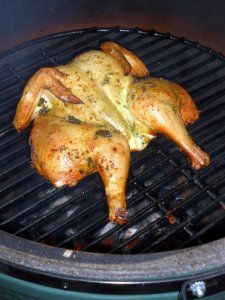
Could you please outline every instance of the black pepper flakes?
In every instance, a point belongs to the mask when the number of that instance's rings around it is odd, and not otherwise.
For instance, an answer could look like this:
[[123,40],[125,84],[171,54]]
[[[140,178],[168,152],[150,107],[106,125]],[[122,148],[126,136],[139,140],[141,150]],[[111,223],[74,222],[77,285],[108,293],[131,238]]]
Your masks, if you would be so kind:
[[78,119],[73,116],[68,116],[68,121],[71,123],[77,124],[81,124],[82,122],[82,121]]
[[47,101],[43,98],[41,97],[39,101],[37,106],[40,107],[46,103]]
[[146,86],[142,86],[142,88],[141,86],[142,92],[146,92],[147,88],[146,90]]
[[103,85],[108,84],[110,81],[110,77],[107,75],[106,74],[101,83],[101,85]]
[[113,136],[112,135],[110,131],[106,130],[99,130],[95,132],[95,135],[104,137],[108,138]]
[[135,124],[128,124],[128,127],[130,131],[134,133],[135,129]]
[[87,159],[86,159],[88,167],[89,167],[94,164],[93,163],[93,162],[91,157],[87,157]]
[[48,111],[50,110],[47,106],[43,104],[43,105],[40,111],[39,110],[39,114],[42,116],[45,116]]

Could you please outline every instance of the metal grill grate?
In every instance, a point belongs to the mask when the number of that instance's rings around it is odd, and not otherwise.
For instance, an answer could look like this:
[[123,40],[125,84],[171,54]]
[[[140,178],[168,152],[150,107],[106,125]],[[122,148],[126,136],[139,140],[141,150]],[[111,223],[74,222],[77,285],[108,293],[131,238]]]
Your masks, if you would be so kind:
[[[153,31],[125,30],[116,28],[112,29],[93,29],[65,33],[36,40],[0,54],[0,179],[0,229],[28,239],[52,245],[86,251],[120,253],[136,253],[171,250],[204,243],[225,236],[224,228],[225,222],[225,178],[224,174],[225,158],[225,99],[225,59],[220,55],[198,45],[166,34],[160,34]],[[11,123],[23,88],[27,79],[41,67],[62,64],[67,62],[76,55],[86,50],[99,47],[100,42],[113,39],[135,52],[148,66],[153,76],[160,76],[180,83],[192,94],[202,112],[200,120],[188,129],[198,144],[210,154],[212,162],[208,168],[198,172],[191,170],[185,157],[172,142],[163,137],[157,138],[145,151],[133,154],[127,188],[127,202],[131,217],[129,223],[122,227],[108,222],[107,217],[108,212],[103,187],[99,178],[96,174],[85,179],[75,188],[56,189],[33,170],[30,165],[30,149],[28,144],[29,130],[24,133],[17,133]]]

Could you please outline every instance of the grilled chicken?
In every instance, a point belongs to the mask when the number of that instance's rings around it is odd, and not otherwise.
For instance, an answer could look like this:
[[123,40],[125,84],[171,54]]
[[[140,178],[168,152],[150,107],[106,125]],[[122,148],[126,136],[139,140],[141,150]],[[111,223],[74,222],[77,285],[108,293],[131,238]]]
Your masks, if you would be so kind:
[[209,164],[209,156],[197,146],[188,134],[185,126],[197,120],[199,116],[199,112],[190,96],[181,86],[161,78],[150,77],[147,67],[130,51],[113,42],[106,42],[101,45],[101,51],[88,51],[74,58],[69,64],[52,68],[43,68],[34,74],[28,82],[18,105],[14,121],[15,128],[20,131],[27,127],[34,118],[34,123],[30,138],[30,143],[32,150],[32,162],[37,171],[58,187],[66,185],[73,186],[84,177],[98,171],[104,183],[109,209],[109,220],[122,224],[128,220],[125,197],[125,186],[129,168],[130,151],[142,151],[159,132],[170,138],[186,153],[194,169],[199,169]]

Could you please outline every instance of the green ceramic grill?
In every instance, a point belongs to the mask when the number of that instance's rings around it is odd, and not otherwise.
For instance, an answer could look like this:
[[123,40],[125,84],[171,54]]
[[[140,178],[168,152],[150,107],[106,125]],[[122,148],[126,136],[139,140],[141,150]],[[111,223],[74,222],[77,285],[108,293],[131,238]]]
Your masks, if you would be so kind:
[[[169,299],[192,299],[197,297],[207,299],[225,299],[225,240],[224,235],[225,217],[224,140],[225,125],[224,121],[225,111],[224,95],[225,87],[225,60],[223,56],[194,42],[153,31],[142,31],[138,29],[108,28],[92,28],[47,36],[21,45],[0,54],[0,99],[1,103],[0,150],[0,283],[0,295],[3,300],[29,299],[34,300],[89,299]],[[130,173],[127,185],[127,198],[130,221],[124,226],[109,223],[107,217],[108,211],[103,187],[98,175],[94,174],[85,179],[74,188],[57,189],[35,172],[30,165],[29,129],[22,133],[17,133],[12,124],[13,117],[24,86],[29,77],[41,67],[59,65],[67,62],[77,55],[87,50],[97,48],[105,40],[111,40],[119,43],[139,56],[148,67],[153,76],[162,77],[179,83],[188,90],[201,110],[201,119],[189,127],[189,131],[199,145],[210,154],[212,162],[206,169],[196,172],[191,169],[185,157],[173,143],[163,137],[159,137],[144,151],[132,155]]]

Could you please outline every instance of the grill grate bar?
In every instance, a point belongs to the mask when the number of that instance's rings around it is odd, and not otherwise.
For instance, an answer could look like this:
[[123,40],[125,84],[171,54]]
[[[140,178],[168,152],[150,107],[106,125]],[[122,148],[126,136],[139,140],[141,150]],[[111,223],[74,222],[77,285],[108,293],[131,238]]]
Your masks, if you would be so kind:
[[204,210],[198,212],[195,216],[191,217],[190,218],[188,221],[180,223],[180,224],[174,226],[174,228],[169,232],[168,232],[160,239],[154,242],[148,247],[147,247],[140,252],[144,253],[148,252],[152,249],[157,245],[163,241],[164,241],[175,232],[183,228],[186,223],[190,223],[196,219],[201,218],[199,217],[203,216],[212,209],[216,206],[216,203],[212,203],[211,205],[205,207]]
[[[123,226],[123,230],[126,230],[126,228],[131,227],[136,221],[140,216],[144,217],[144,215],[148,213],[154,206],[158,205],[163,212],[166,212],[166,209],[158,203],[158,198],[157,200],[153,198],[154,200],[148,205],[138,212],[136,212],[135,216],[131,216],[130,219],[129,224]],[[119,227],[118,226],[110,230],[100,237],[88,244],[83,250],[86,250],[90,248],[104,239],[117,231]],[[137,202],[143,194],[145,194],[154,187],[151,186],[147,188],[140,186],[140,190],[144,192],[134,200]],[[200,190],[198,194],[199,195],[203,192],[207,192],[214,200],[216,197],[213,192],[212,192],[208,190],[204,191]],[[75,237],[79,236],[79,234],[77,233],[59,244],[61,246]],[[184,205],[189,205],[190,203],[196,199],[196,194],[192,200],[190,197],[189,202],[184,203],[186,204]],[[157,220],[156,224],[165,220],[165,217],[161,218],[163,219]],[[176,210],[182,209],[184,207],[182,206],[180,207],[176,207]],[[183,184],[176,186],[176,189],[180,188]],[[170,214],[172,217],[175,210],[170,212]],[[136,237],[135,235],[134,239],[129,240],[128,243],[132,242]],[[196,180],[194,181],[199,184],[200,184],[200,182]],[[180,221],[176,218],[177,224]],[[166,196],[164,200],[166,200],[166,199],[169,195]],[[129,201],[128,203],[128,209],[129,207]],[[217,182],[216,180],[215,185]]]
[[[37,219],[33,222],[31,226],[27,227],[28,228],[29,228],[34,225],[37,224],[47,217],[51,216],[53,214],[61,209],[66,205],[69,205],[72,201],[73,203],[73,199],[70,201],[65,202],[67,203],[57,207],[57,208],[50,211],[45,215]],[[54,189],[54,191],[49,195],[40,201],[35,204],[35,207],[42,203],[44,199],[45,200],[48,200],[57,194],[61,194],[62,190],[60,189]],[[12,218],[8,219],[3,223],[1,223],[1,225],[6,224],[9,222],[14,221],[14,219],[15,219],[20,216],[20,217],[22,216],[23,218],[23,214],[30,210],[31,208],[32,207],[28,207],[26,210],[22,211],[19,212],[15,217],[15,214]],[[81,197],[81,195],[77,197],[76,200],[79,200]],[[22,228],[21,227],[20,233],[24,230],[26,229]],[[41,183],[43,184],[43,185],[47,183],[45,182]]]
[[5,184],[5,185],[1,190],[0,188],[0,193],[4,192],[10,188],[11,188],[15,185],[22,182],[23,180],[28,178],[30,175],[34,174],[34,170],[30,169],[26,169],[28,170],[23,171],[21,176],[17,176],[17,177],[12,183],[12,180],[9,184]]
[[[200,184],[200,188],[198,192],[196,193],[191,197],[185,201],[185,203],[179,206],[176,206],[175,210],[171,210],[170,213],[171,214],[176,213],[176,214],[181,210],[190,205],[190,203],[192,203],[201,195],[199,194],[206,193],[206,191],[209,195],[213,195],[212,199],[217,201],[212,203],[212,205],[218,205],[218,201],[217,197],[215,197],[213,192],[212,192],[202,184],[201,184],[199,180],[195,179],[194,182],[198,187]],[[149,230],[149,226],[142,228],[140,231],[133,235],[132,236],[132,237],[128,239],[122,244],[113,249],[112,248],[112,253],[125,246],[139,236],[144,234],[145,233]],[[218,184],[219,178],[217,178],[212,181],[211,184],[211,188],[213,188],[213,186]],[[162,218],[157,220],[156,224],[165,220],[166,218],[165,214]],[[214,207],[210,205],[205,209],[213,208]],[[202,210],[200,213],[203,215],[205,214],[205,211]],[[155,225],[153,221],[153,223],[151,223],[152,227],[153,230]],[[184,226],[185,222],[184,222],[180,224],[182,225],[180,226]],[[193,219],[189,219],[187,222],[191,221]],[[223,176],[222,179],[224,179]]]
[[[76,215],[75,217],[74,216],[69,219],[66,220],[62,223],[61,223],[50,232],[48,232],[45,234],[39,237],[37,241],[41,240],[45,238],[50,234],[60,229],[64,226],[69,224],[69,223],[73,221],[73,219],[76,218],[80,217],[86,214],[93,209],[95,209],[97,206],[102,200],[102,198],[98,199],[93,205],[86,208],[78,215],[80,216]],[[144,189],[138,196],[137,200],[136,201],[145,193]],[[127,203],[129,206],[129,202],[130,202],[128,199]],[[133,199],[132,199],[133,201],[135,200]]]
[[198,232],[194,234],[191,238],[180,245],[177,249],[181,249],[187,246],[192,242],[200,237],[210,229],[212,228],[219,223],[225,218],[225,211],[224,214],[220,215],[214,222],[210,223]]
[[[70,48],[66,48],[66,52],[62,53],[61,52],[57,53],[56,53],[54,57],[50,57],[47,53],[49,49],[46,49],[44,52],[43,49],[36,49],[36,53],[32,55],[27,57],[23,60],[18,62],[11,67],[11,69],[13,73],[16,77],[23,78],[23,76],[19,73],[22,71],[30,68],[35,69],[45,64],[45,65],[49,62],[53,64],[54,65],[56,65],[55,58],[59,55],[64,55],[69,52],[70,52],[75,49],[74,47],[76,46],[76,52],[81,48],[86,46],[86,42],[90,43],[95,41],[98,40],[98,36],[96,36],[91,38],[85,42],[82,42],[74,45]],[[35,64],[32,60],[41,55],[42,59]],[[24,68],[23,65],[26,62],[26,66]],[[15,69],[17,66],[18,70],[16,72]],[[122,33],[121,37],[125,36]],[[27,65],[27,64],[30,61],[30,65]],[[102,35],[101,32],[99,36],[103,36]],[[107,32],[103,35],[107,35]],[[22,65],[21,66],[21,67],[18,66]]]
[[[206,122],[201,126],[198,127],[200,128],[191,128],[191,131],[192,135],[197,135],[198,137],[198,141],[202,143],[206,140],[208,136],[210,136],[213,134],[217,134],[217,132],[224,129],[224,127],[222,127],[220,122],[222,121],[223,117],[224,116],[218,115],[216,117],[216,121],[218,121],[218,123],[215,122],[215,118],[212,122],[212,120],[210,117],[206,119],[207,123]],[[163,142],[160,143],[160,146],[167,147],[167,146],[172,143],[166,139],[164,139]],[[206,130],[208,134],[206,136],[205,132]],[[208,128],[210,128],[211,129],[207,131]],[[198,131],[201,130],[200,132]]]
[[[26,163],[30,161],[30,160],[31,159],[26,156],[23,160],[16,162],[18,163],[13,162],[13,166],[8,167],[10,168],[5,168],[5,169],[1,171],[1,176],[4,176],[5,178],[6,174],[7,174],[18,168],[20,166],[27,165]],[[30,169],[29,166],[27,167],[28,171]]]
[[[47,51],[54,50],[60,48],[62,46],[68,47],[66,45],[72,41],[75,41],[73,40],[78,39],[78,47],[79,45],[79,38],[83,36],[82,31],[77,31],[75,32],[74,32],[65,39],[61,40],[55,44],[52,45],[44,48],[46,52]],[[94,28],[89,28],[91,29],[87,29],[87,34],[94,34],[96,33],[96,29]],[[114,30],[113,29],[111,30],[109,29],[108,33],[109,33]],[[89,42],[93,41],[91,40],[87,41]]]
[[9,121],[13,120],[14,112],[10,111],[8,111],[4,113],[4,117],[3,115],[1,122],[2,120],[2,123],[5,123],[7,121],[11,122]]
[[[174,69],[177,68],[178,68],[186,64],[188,64],[192,59],[192,61],[201,56],[203,56],[203,53],[201,53],[197,52],[186,58],[181,60],[178,63],[177,61],[174,63],[165,68],[161,69],[156,72],[154,72],[154,76],[157,76],[161,74],[165,74],[164,77],[168,72],[176,70]],[[157,67],[158,69],[158,60],[155,60],[157,61],[151,63],[151,68]],[[170,57],[173,58],[174,58],[174,56]],[[160,62],[161,64],[161,59]]]
[[[213,161],[216,163],[216,162],[221,160],[224,156],[223,157],[222,152],[224,149],[224,145],[222,144],[221,146],[219,143],[217,147],[213,147],[215,146],[212,141],[211,146],[209,141],[206,150],[212,154],[210,155],[214,156],[215,152],[217,155],[220,154],[219,157],[214,159]],[[164,161],[168,161],[174,159],[172,158],[176,159],[178,155],[179,157],[181,154],[182,153],[178,150],[176,150],[170,154],[169,153]],[[207,169],[203,169],[201,172],[201,174],[207,173],[211,168],[214,169],[214,166],[210,165],[209,165]],[[183,168],[188,166],[187,159],[183,165]],[[225,140],[223,137],[222,142],[225,142]],[[222,132],[221,130],[221,133],[224,133],[224,128]],[[181,169],[181,173],[183,170],[184,169]],[[207,142],[207,138],[206,136],[206,140]],[[185,173],[184,174],[185,176]]]
[[17,82],[13,83],[14,84],[8,86],[7,88],[7,86],[1,89],[0,88],[0,93],[1,97],[10,92],[15,90],[16,89],[21,88],[23,84],[22,82]]
[[188,225],[183,227],[184,231],[190,236],[191,239],[194,235],[194,231],[189,228]]
[[184,77],[197,70],[199,70],[204,67],[208,64],[209,64],[216,60],[216,57],[212,57],[214,56],[211,57],[206,60],[195,65],[188,68],[181,72],[179,72],[176,74],[172,76],[173,81],[175,81],[179,82],[179,79]]
[[15,71],[12,67],[10,67],[7,69],[11,72],[9,73],[13,73],[11,74],[18,79],[21,83],[24,83],[25,82],[25,78],[22,77],[24,76],[22,76]]
[[46,201],[46,199],[42,199],[41,201],[36,202],[27,208],[26,208],[21,211],[20,211],[16,214],[15,214],[11,217],[7,219],[7,220],[0,223],[1,226],[4,226],[9,223],[16,220],[16,219],[22,215],[24,215],[32,209],[34,209]]
[[[81,212],[74,217],[74,216],[71,217],[60,223],[61,224],[57,226],[51,230],[50,230],[46,233],[40,236],[36,239],[34,240],[37,242],[42,240],[47,237],[51,234],[56,232],[56,231],[60,229],[66,225],[70,224],[74,219],[74,218],[78,219],[77,218],[83,217],[90,211],[94,209],[92,208],[96,208],[96,207],[100,202],[101,201],[97,201],[97,202],[93,204],[86,209]],[[95,223],[97,222],[101,222],[102,219],[98,219]]]
[[[155,202],[150,204],[142,209],[140,211],[136,212],[134,216],[130,215],[129,226],[130,226],[134,223],[135,223],[137,219],[145,214],[152,208],[156,205],[156,200]],[[70,241],[76,237],[77,237],[84,231],[80,231],[64,240],[59,243],[58,246],[61,246]],[[116,232],[120,227],[118,224],[117,226],[112,229],[111,230],[104,234],[104,238]],[[102,240],[102,235],[100,240],[99,238],[98,241],[94,241],[87,246],[89,247],[85,247],[85,250],[89,248],[93,245]],[[97,221],[96,220],[95,224],[99,225],[99,222]],[[124,225],[123,228],[126,228],[127,226],[128,225]],[[105,220],[107,220],[107,216],[103,219]],[[128,202],[128,209],[129,207],[129,200]],[[100,219],[100,221],[101,223],[102,219]],[[93,227],[89,227],[90,229]],[[137,203],[137,200],[136,201]]]
[[[165,63],[175,58],[175,57],[179,57],[182,54],[188,51],[191,47],[189,45],[187,46],[186,46],[172,53],[162,57],[160,60],[160,64]],[[151,62],[151,65],[153,68],[157,66],[158,67],[159,60],[157,58],[155,61]],[[170,67],[174,66],[174,64],[173,64],[168,67]],[[193,57],[191,56],[188,58],[190,59]],[[173,44],[176,46],[176,43]],[[196,54],[200,55],[199,53]],[[159,70],[158,73],[160,72]],[[159,51],[158,53],[160,53]],[[166,75],[166,72],[165,73]]]
[[211,102],[223,96],[225,92],[225,89],[222,89],[218,91],[212,95],[202,98],[204,99],[200,99],[199,98],[198,103],[200,106],[200,108],[203,101],[206,103],[210,103],[208,104],[213,103]]
[[6,155],[5,153],[4,155],[0,157],[0,164],[3,160],[4,161],[8,159],[19,152],[29,148],[27,146],[27,145],[20,144],[19,146],[18,144],[16,148],[11,148]]
[[[150,57],[150,59],[156,55],[162,54],[163,53],[169,49],[176,46],[177,44],[177,42],[176,41],[172,41],[167,45],[158,49],[153,50],[147,54],[145,55],[140,56],[140,59],[144,61],[147,61]],[[189,46],[183,46],[182,49],[179,50],[174,53],[163,56],[164,57],[159,60],[165,62],[167,60],[184,52],[188,49],[189,49]],[[153,63],[154,65],[154,62]]]
[[[77,55],[81,50],[85,51],[83,50],[87,49],[87,44],[90,44],[94,42],[99,40],[101,37],[101,39],[106,37],[108,34],[108,32],[103,32],[105,33],[100,33],[94,37],[91,38],[85,41],[81,42],[77,44],[76,45],[76,52],[74,46],[75,45],[66,48],[63,52],[61,52],[55,53],[54,57],[53,57],[54,59],[60,57],[64,56],[65,55],[73,53],[73,56]],[[120,40],[125,37],[123,33],[119,35],[117,39]]]
[[[14,63],[7,67],[7,70],[10,70],[13,75],[17,77],[15,69],[19,66],[27,63],[30,61],[31,61],[31,65],[32,67],[32,62],[37,58],[38,54],[38,52],[36,48],[35,51],[33,54],[25,56],[24,58],[20,59],[18,59],[16,63]],[[3,67],[2,72],[6,70]]]
[[[138,52],[148,49],[153,46],[159,43],[164,40],[163,36],[158,36],[153,39],[154,40],[149,41],[146,43],[136,47],[133,43],[127,44],[125,45],[127,46],[131,46],[134,52]],[[146,39],[146,36],[143,37]]]
[[206,84],[206,85],[200,87],[191,92],[192,96],[196,97],[200,95],[205,92],[210,90],[219,84],[225,81],[225,76],[222,77],[217,79],[211,82]]
[[2,200],[3,202],[4,203],[0,205],[0,210],[2,210],[6,208],[8,207],[6,206],[12,205],[18,200],[19,200],[28,194],[35,191],[36,189],[40,188],[45,184],[46,186],[46,181],[45,183],[42,179],[42,181],[36,184],[37,185],[31,185],[33,186],[29,189],[28,189],[24,192],[13,198],[9,201],[5,203],[4,202],[4,196]]
[[[67,45],[68,44],[76,38],[78,38],[80,37],[76,35],[78,34],[74,34],[72,35],[68,37],[67,37],[61,41],[54,44],[48,47],[42,49],[41,47],[40,49],[45,51],[45,52],[49,51],[48,52],[55,49],[59,48],[64,45]],[[93,29],[92,32],[94,32]]]
[[[164,156],[162,161],[159,162],[162,164],[168,161],[172,161],[172,160],[177,153],[181,154],[180,153],[178,149],[176,152],[169,155],[165,154],[165,149],[163,152],[165,156]],[[135,177],[136,178],[130,181],[131,183],[135,180],[150,173],[153,169],[157,167],[158,166],[152,166],[154,167],[150,168],[143,172],[139,175]],[[210,152],[216,151],[219,147],[220,150],[221,146],[221,145],[218,144],[215,148],[215,146],[212,141],[212,143],[211,147],[207,147]],[[162,149],[160,149],[159,148],[158,153],[162,155]],[[206,172],[210,169],[208,168],[213,168],[214,166],[213,167],[212,165],[208,167]],[[180,169],[181,173],[183,170],[181,167]],[[224,130],[221,132],[224,132],[225,128],[221,128]],[[206,140],[209,136],[205,136]],[[180,168],[177,166],[176,164],[176,168]],[[225,139],[224,139],[221,141],[225,141]],[[203,170],[200,172],[204,172],[204,170]],[[185,175],[186,175],[185,171],[184,174]],[[178,170],[174,171],[177,172],[177,171]],[[172,173],[173,175],[175,174],[173,173]],[[220,157],[219,159],[221,159]],[[223,146],[224,148],[224,145]]]
[[98,225],[104,222],[104,224],[107,220],[107,215],[103,217],[102,217],[97,220],[93,222],[85,228],[84,228],[77,233],[73,235],[73,237],[74,238],[70,237],[63,241],[57,244],[58,247],[60,247],[67,242],[73,240],[71,239],[75,238],[81,235],[82,234],[86,234],[86,232],[90,229],[92,229],[97,223]]
[[[10,65],[14,68],[24,64],[28,62],[26,61],[31,61],[32,63],[34,59],[35,60],[38,54],[38,50],[36,49],[35,49],[36,51],[30,55],[25,56],[24,58],[20,59],[17,60],[16,63]],[[62,41],[57,44],[56,43],[56,47],[54,46],[52,46],[56,49],[60,47],[60,46],[64,44],[64,41]],[[102,36],[100,35],[102,34],[98,35],[98,37],[94,37],[94,39],[91,39],[85,41],[88,43],[89,43],[97,39],[98,39],[99,36]],[[46,51],[47,51],[51,50],[51,46],[48,48],[47,46]],[[71,36],[72,40],[74,39],[74,35]],[[82,45],[86,44],[83,41]],[[77,44],[78,47],[81,45]],[[94,33],[94,30],[93,31]]]
[[38,49],[39,53],[50,63],[54,66],[57,66],[57,64],[54,60],[54,58],[52,58],[41,49]]
[[[70,41],[83,36],[83,31],[81,30],[77,30],[72,32],[59,34],[52,38],[51,36],[42,38],[26,43],[25,43],[7,51],[0,54],[0,60],[4,57],[8,56],[12,53],[16,53],[27,48],[41,44],[43,48],[43,40],[45,45],[44,48],[50,50],[56,48],[56,49],[64,45],[66,48],[66,44],[70,42]],[[115,31],[115,29],[114,28],[110,29],[110,27],[107,31],[97,30],[93,27],[94,28],[85,29],[85,34],[87,35],[92,33],[95,34],[100,32],[104,34],[104,32],[108,32],[109,33]],[[24,55],[18,55],[19,57],[21,56],[22,58],[17,59],[16,63],[25,63],[28,58],[31,59],[35,59],[36,56],[35,53],[30,54],[32,55],[28,55],[24,57]],[[49,46],[47,42],[51,40],[56,40],[56,44],[55,42],[54,44]],[[15,66],[15,63],[11,65]],[[65,39],[63,38],[66,37]],[[31,51],[32,53],[32,48]],[[3,69],[4,71],[4,66]]]
[[184,86],[188,88],[189,87],[195,84],[200,82],[205,79],[224,69],[225,65],[224,63],[221,63],[221,64],[207,72],[205,72],[201,74],[191,78],[183,82]]
[[[146,39],[146,36],[144,35],[140,35],[135,38],[130,40],[130,41],[124,43],[124,46],[125,44],[127,48],[133,47],[134,44],[141,42],[143,43],[145,39]],[[151,44],[151,46],[155,44],[159,41],[159,37],[157,37],[154,39],[150,42],[149,42],[147,46],[149,47]],[[136,51],[143,50],[143,44],[142,44],[141,49],[138,47],[132,50]]]
[[[2,150],[2,148],[6,148],[6,146],[10,146],[12,144],[9,144],[15,142],[15,140],[17,140],[19,142],[23,140],[23,139],[22,135],[21,135],[15,139],[15,135],[16,135],[14,128],[10,125],[7,130],[0,132],[0,137],[2,138],[0,142],[0,150]],[[12,136],[11,134],[12,132]]]
[[[24,231],[29,229],[35,225],[39,224],[42,221],[48,217],[49,217],[58,212],[63,208],[64,208],[69,205],[73,202],[76,201],[76,203],[79,202],[82,197],[82,195],[78,196],[77,196],[75,200],[72,196],[68,201],[67,200],[65,205],[65,203],[61,205],[56,208],[51,210],[47,213],[40,217],[34,221],[29,223],[29,225],[23,227],[16,231],[14,234],[18,235],[23,233]],[[48,200],[55,195],[55,194],[47,198],[45,198],[45,201]],[[59,190],[57,190],[58,192],[59,194]],[[40,201],[39,203],[41,203]]]
[[[210,210],[214,208],[217,204],[217,203],[212,202],[212,204],[207,206],[196,214],[195,216],[189,218],[189,220],[179,223],[172,228],[162,237],[154,242],[148,247],[147,247],[140,252],[147,252],[158,244],[165,240],[175,232],[176,232],[195,219],[200,218],[200,216],[204,215]],[[145,232],[151,233],[157,224],[161,223],[162,221],[166,219],[166,218],[164,215],[162,219],[158,219],[156,223],[152,223],[151,229],[150,230],[149,226],[142,228],[137,234],[133,234],[131,238],[129,238],[123,243],[113,248],[110,252],[111,253],[117,252],[120,249],[124,247],[128,244],[132,242],[135,238],[139,237],[145,233],[147,233]]]
[[15,105],[17,101],[17,97],[16,99],[12,97],[10,97],[10,101],[11,99],[10,103],[7,103],[7,100],[5,100],[5,103],[2,99],[2,105],[0,109],[0,112],[3,117],[4,115],[4,114],[9,112],[12,111],[12,106],[14,103]]
[[[78,215],[75,215],[77,216],[70,219],[68,219],[62,224],[60,224],[56,229],[56,227],[50,232],[46,233],[46,234],[39,237],[38,240],[38,241],[43,239],[47,237],[50,233],[51,234],[56,231],[60,229],[64,226],[69,224],[72,220],[73,222],[73,218],[78,218]],[[89,212],[89,208],[92,209],[96,208],[96,206],[100,203],[102,199],[99,199],[99,201],[96,201],[96,204],[81,212],[79,216],[82,216],[88,213],[86,212]],[[140,199],[142,195],[146,194],[146,191],[150,189],[148,188],[144,190],[141,186],[142,191],[139,193],[138,198],[136,198],[135,202],[136,202]],[[129,208],[129,201],[130,203],[129,199],[127,202]],[[40,221],[38,219],[35,223],[35,224]],[[134,199],[132,199],[133,201],[134,204]],[[70,241],[72,238],[71,236]],[[68,240],[65,241],[68,242]]]
[[1,111],[2,109],[4,110],[7,106],[14,110],[16,109],[15,104],[13,106],[13,103],[15,103],[19,97],[18,96],[18,90],[13,90],[9,93],[7,93],[5,98],[3,97],[1,97],[1,102],[2,106],[1,107]]

